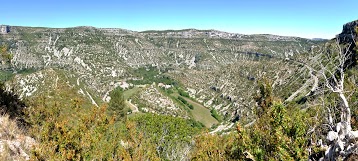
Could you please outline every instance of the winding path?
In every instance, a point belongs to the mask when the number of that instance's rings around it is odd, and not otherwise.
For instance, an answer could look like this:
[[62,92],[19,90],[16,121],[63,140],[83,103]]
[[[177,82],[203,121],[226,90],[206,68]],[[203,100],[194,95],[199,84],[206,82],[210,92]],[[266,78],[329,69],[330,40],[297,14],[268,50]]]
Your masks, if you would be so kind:
[[139,112],[138,107],[131,103],[131,100],[127,101],[126,99],[125,103],[129,106],[133,113],[138,112]]

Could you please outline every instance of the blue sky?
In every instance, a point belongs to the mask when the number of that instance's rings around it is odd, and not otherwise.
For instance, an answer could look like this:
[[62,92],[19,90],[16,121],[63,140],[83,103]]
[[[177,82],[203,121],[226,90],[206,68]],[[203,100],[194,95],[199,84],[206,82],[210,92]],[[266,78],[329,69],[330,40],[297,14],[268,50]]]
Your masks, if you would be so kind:
[[310,38],[332,38],[341,31],[344,23],[358,19],[358,0],[215,0],[115,0],[15,0],[3,0],[1,3],[1,9],[0,24],[4,24],[20,26],[66,27],[83,26],[108,27],[122,28],[137,31],[149,30],[180,29],[190,28],[205,29],[215,29],[230,32],[246,34],[272,34],[288,36],[296,36]]

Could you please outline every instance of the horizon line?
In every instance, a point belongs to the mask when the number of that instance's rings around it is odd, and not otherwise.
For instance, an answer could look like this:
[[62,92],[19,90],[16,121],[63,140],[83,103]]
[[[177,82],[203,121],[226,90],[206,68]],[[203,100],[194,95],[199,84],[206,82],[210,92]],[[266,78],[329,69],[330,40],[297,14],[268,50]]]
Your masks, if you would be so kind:
[[215,31],[227,33],[231,34],[248,35],[268,35],[286,37],[292,37],[308,39],[313,40],[313,39],[317,39],[328,40],[333,39],[336,37],[331,38],[327,38],[317,37],[310,38],[292,35],[284,35],[269,33],[248,33],[246,34],[237,32],[233,32],[217,29],[212,28],[210,29],[202,29],[190,27],[186,28],[178,29],[151,29],[139,30],[135,30],[118,27],[101,27],[88,25],[70,26],[63,27],[45,26],[34,26],[18,25],[0,24],[0,26],[20,27],[39,28],[59,29],[74,28],[86,27],[90,28],[105,29],[117,29],[126,30],[132,32],[143,33],[141,32],[160,31],[177,31],[188,30],[207,31]]

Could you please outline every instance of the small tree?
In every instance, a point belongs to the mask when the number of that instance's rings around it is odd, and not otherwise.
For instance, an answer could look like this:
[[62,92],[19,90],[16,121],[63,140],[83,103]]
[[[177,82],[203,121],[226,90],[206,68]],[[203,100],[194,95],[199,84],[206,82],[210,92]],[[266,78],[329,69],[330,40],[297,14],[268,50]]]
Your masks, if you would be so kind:
[[259,92],[254,98],[257,103],[257,107],[256,111],[258,115],[259,116],[263,114],[269,107],[273,105],[273,100],[272,87],[270,82],[266,79],[265,78],[262,82],[258,82],[259,86]]
[[3,45],[1,46],[0,47],[0,54],[1,58],[4,63],[11,63],[11,61],[13,57],[13,56],[12,54],[8,52],[9,48],[8,45]]
[[110,94],[111,99],[110,100],[108,109],[110,114],[115,116],[118,120],[125,120],[126,118],[126,110],[125,101],[123,96],[123,92],[121,88],[119,87],[115,88]]

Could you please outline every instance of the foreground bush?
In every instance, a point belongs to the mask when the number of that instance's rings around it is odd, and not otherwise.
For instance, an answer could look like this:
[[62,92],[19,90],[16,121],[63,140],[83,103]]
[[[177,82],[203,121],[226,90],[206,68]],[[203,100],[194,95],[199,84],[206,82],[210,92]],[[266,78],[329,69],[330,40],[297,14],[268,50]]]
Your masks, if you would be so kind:
[[242,127],[239,123],[237,126],[236,133],[232,133],[221,135],[202,135],[196,138],[195,147],[191,157],[195,160],[247,160],[245,159],[254,160],[306,160],[308,157],[308,142],[307,131],[310,124],[310,114],[294,108],[290,109],[286,109],[286,107],[281,104],[274,104],[261,115],[251,127]]
[[194,136],[198,134],[203,127],[201,124],[197,124],[195,121],[182,119],[169,116],[163,116],[152,114],[145,114],[141,115],[137,115],[129,120],[136,123],[136,127],[141,136],[142,136],[149,141],[150,145],[155,147],[156,155],[163,159],[174,160],[185,160],[189,158],[189,154],[192,149],[193,145],[192,144]]
[[26,115],[29,126],[29,132],[35,139],[38,143],[37,147],[33,149],[31,157],[34,160],[134,160],[159,160],[163,159],[172,160],[188,159],[194,137],[203,127],[195,121],[181,118],[175,118],[170,116],[166,116],[150,114],[139,114],[126,119],[118,119],[118,116],[109,114],[107,106],[95,107],[90,107],[84,103],[83,98],[75,97],[75,91],[67,90],[56,91],[56,94],[52,97],[39,97],[29,103],[30,107],[26,109]]

